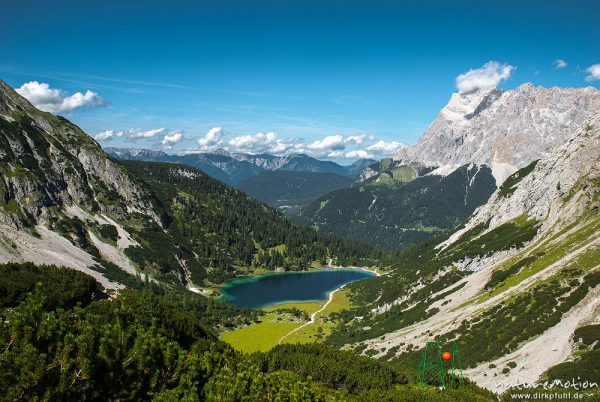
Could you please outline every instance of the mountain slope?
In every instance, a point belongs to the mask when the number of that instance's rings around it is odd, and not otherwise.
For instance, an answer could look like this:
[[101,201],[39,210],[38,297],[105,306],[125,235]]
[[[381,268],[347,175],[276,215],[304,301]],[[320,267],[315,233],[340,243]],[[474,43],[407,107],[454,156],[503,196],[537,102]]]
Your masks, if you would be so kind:
[[190,295],[185,299],[172,299],[148,286],[143,292],[127,290],[108,300],[97,300],[98,290],[95,282],[85,275],[51,266],[36,267],[31,264],[0,265],[0,295],[9,297],[0,297],[0,386],[3,400],[78,400],[263,401],[371,401],[376,397],[387,401],[419,398],[423,402],[437,402],[442,395],[447,402],[490,402],[496,400],[488,392],[470,384],[455,390],[441,391],[432,385],[424,389],[415,387],[413,370],[317,345],[280,345],[268,352],[249,355],[239,354],[218,339],[206,316],[212,309],[198,308],[198,295]]
[[[239,273],[237,268],[248,267],[264,267],[270,269],[300,270],[307,268],[311,263],[331,258],[334,263],[355,265],[370,262],[361,256],[375,256],[372,248],[317,233],[313,230],[293,223],[275,210],[257,202],[242,192],[226,186],[194,168],[178,164],[129,161],[123,163],[128,170],[148,186],[158,198],[164,216],[166,232],[180,245],[187,247],[197,257],[193,260],[187,259],[185,268],[190,271],[192,280],[199,284],[207,275],[210,282],[220,282]],[[152,227],[143,226],[132,230],[134,239],[140,236],[139,242],[142,246],[130,250],[128,255],[140,265],[146,260],[168,264],[161,234],[154,234],[151,244],[145,246],[143,240]]]
[[396,166],[392,164],[391,168],[374,177],[347,189],[338,190],[320,197],[298,213],[293,219],[310,226],[317,226],[322,232],[330,233],[356,240],[374,243],[392,249],[400,249],[454,228],[465,219],[494,192],[495,188],[491,170],[485,166],[463,166],[447,176],[429,175],[420,176],[428,170],[417,166]]
[[131,282],[134,275],[142,273],[171,286],[200,286],[207,280],[217,282],[253,267],[299,269],[314,261],[355,259],[371,254],[374,250],[318,234],[314,231],[289,222],[279,213],[222,184],[193,168],[168,164],[149,165],[130,163],[126,167],[108,157],[94,140],[67,120],[38,110],[0,80],[0,230],[0,262],[29,261],[62,265],[81,270],[93,276],[108,288],[119,288]]
[[315,199],[324,194],[331,191],[349,186],[353,181],[352,179],[332,173],[303,172],[285,171],[280,170],[264,172],[238,183],[237,188],[258,200],[266,203],[274,207],[279,208],[287,214],[292,213],[298,209],[308,204]]
[[532,84],[524,84],[513,90],[479,90],[468,93],[455,93],[417,143],[401,150],[393,158],[401,163],[420,162],[432,166],[444,167],[445,171],[450,171],[457,167],[468,163],[485,164],[491,167],[498,186],[511,174],[535,160],[544,157],[555,148],[561,145],[589,118],[600,111],[600,91],[594,87],[580,88],[552,88],[536,87]]
[[[352,322],[348,319],[329,340],[332,345],[351,347],[380,358],[417,364],[424,341],[436,337],[446,349],[455,338],[460,344],[463,367],[468,367],[467,373],[480,384],[499,392],[495,383],[511,384],[551,376],[558,370],[545,371],[566,360],[589,359],[588,353],[595,353],[585,346],[577,353],[573,348],[572,339],[577,328],[597,324],[600,310],[600,212],[600,114],[588,121],[563,145],[531,167],[521,169],[509,178],[510,187],[498,189],[486,204],[477,210],[463,227],[450,236],[434,240],[406,251],[400,257],[393,273],[366,283],[353,284],[349,287],[365,307],[354,313],[363,319]],[[600,378],[581,378],[599,382]]]

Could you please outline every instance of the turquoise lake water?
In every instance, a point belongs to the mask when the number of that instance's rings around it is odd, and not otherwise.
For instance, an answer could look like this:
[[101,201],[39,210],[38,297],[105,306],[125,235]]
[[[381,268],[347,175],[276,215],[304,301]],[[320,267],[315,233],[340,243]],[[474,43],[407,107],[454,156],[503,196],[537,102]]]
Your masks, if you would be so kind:
[[346,284],[357,280],[361,280],[377,276],[372,272],[356,269],[332,269],[315,271],[276,273],[236,278],[225,282],[222,288],[222,299],[240,307],[261,308],[276,304],[287,302],[315,301],[328,299],[328,293]]

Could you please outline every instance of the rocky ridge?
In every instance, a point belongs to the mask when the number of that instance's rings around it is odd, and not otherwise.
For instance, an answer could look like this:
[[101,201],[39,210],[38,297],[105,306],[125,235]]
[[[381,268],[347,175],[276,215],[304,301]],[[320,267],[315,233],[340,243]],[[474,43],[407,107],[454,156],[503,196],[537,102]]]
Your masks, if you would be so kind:
[[486,164],[492,168],[498,186],[511,174],[535,160],[547,156],[552,150],[561,145],[589,118],[600,111],[600,91],[594,87],[578,88],[546,88],[527,83],[513,90],[478,90],[468,93],[455,93],[417,143],[402,149],[394,156],[394,160],[405,164],[416,161],[441,168],[431,174],[449,172],[466,163]]

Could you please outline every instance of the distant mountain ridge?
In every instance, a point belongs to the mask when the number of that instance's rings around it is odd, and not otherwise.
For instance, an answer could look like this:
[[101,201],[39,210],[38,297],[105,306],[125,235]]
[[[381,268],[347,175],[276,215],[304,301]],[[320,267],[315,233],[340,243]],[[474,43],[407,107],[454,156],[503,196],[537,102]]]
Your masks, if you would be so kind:
[[368,165],[377,161],[369,159],[361,159],[348,166],[343,166],[331,161],[322,161],[304,154],[294,154],[279,156],[268,154],[251,154],[230,152],[223,149],[218,149],[213,152],[201,153],[192,153],[184,155],[171,155],[161,151],[153,151],[144,149],[107,147],[103,149],[112,157],[123,160],[135,160],[179,163],[195,167],[200,169],[209,175],[234,187],[242,181],[266,171],[274,171],[278,170],[302,172],[331,173],[347,177],[354,178]]

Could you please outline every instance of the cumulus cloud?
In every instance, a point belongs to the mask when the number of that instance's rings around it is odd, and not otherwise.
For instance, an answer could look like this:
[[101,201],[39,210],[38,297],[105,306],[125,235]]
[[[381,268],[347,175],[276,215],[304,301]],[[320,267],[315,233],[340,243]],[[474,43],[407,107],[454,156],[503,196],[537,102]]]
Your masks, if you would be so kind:
[[198,145],[195,149],[190,149],[186,152],[210,152],[219,147],[231,152],[241,152],[254,154],[265,153],[280,155],[296,153],[306,154],[319,158],[345,158],[349,159],[364,158],[373,158],[379,156],[387,156],[396,152],[404,146],[400,143],[395,141],[388,142],[381,140],[377,141],[373,135],[363,134],[344,136],[340,134],[330,135],[310,141],[292,137],[286,138],[281,138],[274,132],[260,132],[253,134],[240,135],[226,138],[230,135],[220,127],[214,127],[196,141]]
[[568,65],[568,64],[565,60],[561,59],[558,59],[553,62],[553,66],[557,69],[563,69],[567,67]]
[[355,135],[349,136],[344,139],[344,142],[349,143],[361,144],[366,140],[372,140],[375,138],[371,135],[362,134],[360,135]]
[[181,130],[177,130],[169,133],[164,136],[162,141],[161,142],[162,145],[168,148],[170,148],[175,144],[179,143],[183,138],[183,131]]
[[157,135],[161,135],[162,133],[166,132],[166,128],[156,128],[148,130],[143,130],[140,128],[131,128],[128,132],[129,137],[133,139],[142,138],[153,138]]
[[480,89],[485,90],[496,88],[499,83],[503,80],[507,80],[510,76],[515,67],[508,64],[501,64],[496,61],[491,61],[479,68],[470,70],[456,77],[456,86],[461,93],[469,92]]
[[115,132],[114,130],[106,130],[97,134],[94,138],[98,141],[104,141],[112,139],[114,137],[122,137],[124,133],[123,131],[119,131]]
[[393,141],[388,142],[381,140],[367,147],[367,150],[375,154],[380,155],[390,155],[395,153],[405,146],[399,142]]
[[600,64],[596,64],[589,67],[585,70],[588,74],[585,79],[590,82],[596,80],[600,80]]
[[351,159],[360,158],[364,159],[368,158],[372,158],[375,156],[372,154],[365,150],[359,149],[360,150],[356,150],[350,151],[344,154],[345,157]]
[[273,132],[264,133],[260,132],[253,135],[244,135],[235,137],[227,142],[229,150],[230,149],[243,152],[258,153],[267,153],[280,154],[285,153],[293,149],[297,149],[302,146],[293,139],[282,140]]
[[344,136],[337,134],[339,135],[332,135],[324,137],[322,140],[317,140],[306,145],[306,148],[316,151],[332,151],[341,150],[345,149],[344,140]]
[[198,139],[197,142],[200,150],[210,150],[215,148],[221,145],[226,134],[221,127],[213,127],[208,131],[206,135]]
[[79,108],[105,106],[106,102],[96,93],[88,90],[84,93],[78,92],[68,96],[60,89],[50,88],[49,84],[45,83],[40,83],[36,81],[32,81],[22,85],[21,87],[16,89],[18,93],[30,101],[36,107],[41,110],[53,113],[69,113]]

